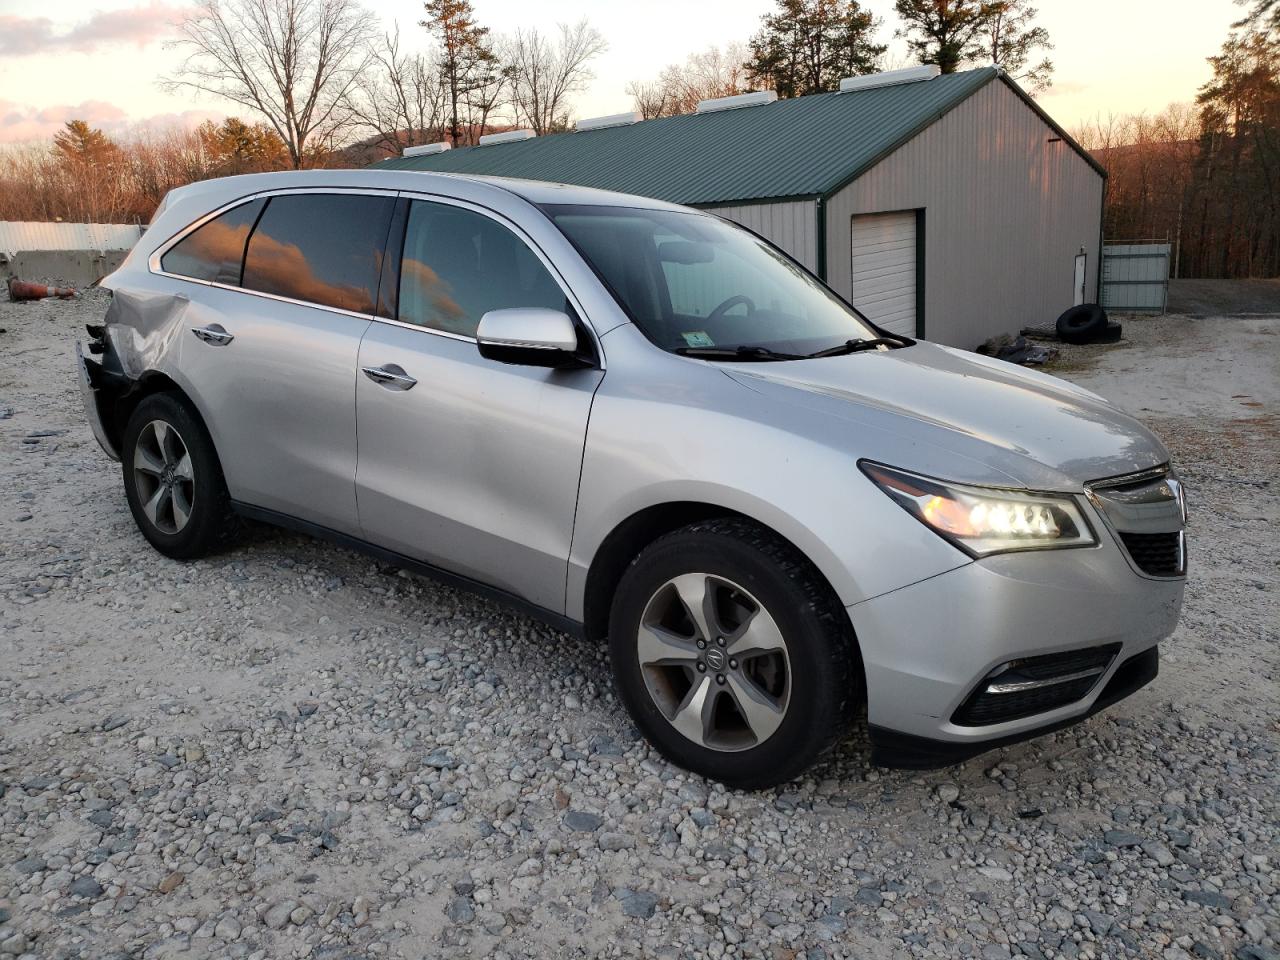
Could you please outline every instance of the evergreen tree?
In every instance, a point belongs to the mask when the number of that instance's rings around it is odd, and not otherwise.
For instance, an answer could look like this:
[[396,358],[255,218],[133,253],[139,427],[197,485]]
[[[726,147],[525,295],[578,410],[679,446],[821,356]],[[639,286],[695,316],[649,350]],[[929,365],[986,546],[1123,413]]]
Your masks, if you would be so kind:
[[1031,0],[1000,0],[989,5],[988,18],[978,39],[982,59],[1005,70],[1011,77],[1034,92],[1051,86],[1052,60],[1047,57],[1032,65],[1037,50],[1051,50],[1053,46],[1047,30],[1034,22],[1038,12],[1031,4]]
[[[449,136],[454,146],[462,140],[459,106],[468,106],[474,94],[483,94],[493,89],[502,79],[498,56],[494,51],[487,27],[480,26],[476,21],[470,0],[426,0],[424,6],[428,18],[419,24],[434,34],[440,42],[440,70],[448,106]],[[492,104],[485,102],[491,110]]]
[[895,34],[904,39],[921,64],[936,64],[944,74],[954,73],[962,66],[980,56],[982,33],[990,22],[995,9],[1003,5],[989,0],[896,0],[895,9],[903,24]]
[[1252,4],[1252,9],[1242,20],[1233,25],[1236,27],[1250,27],[1270,32],[1274,34],[1280,34],[1280,0],[1235,0],[1238,4],[1243,5]]
[[749,77],[755,84],[776,90],[780,97],[786,98],[834,90],[842,77],[874,72],[887,46],[874,42],[874,33],[881,23],[855,0],[777,0],[777,11],[763,16],[761,29],[750,41],[750,56],[745,65]]
[[117,146],[98,128],[91,128],[84,120],[73,120],[65,122],[64,129],[53,137],[55,154],[63,161],[76,165],[98,166],[108,164],[117,152]]
[[218,124],[208,120],[198,128],[197,133],[211,165],[222,175],[230,175],[284,169],[289,161],[286,145],[270,126],[262,123],[248,124],[236,117],[231,117]]

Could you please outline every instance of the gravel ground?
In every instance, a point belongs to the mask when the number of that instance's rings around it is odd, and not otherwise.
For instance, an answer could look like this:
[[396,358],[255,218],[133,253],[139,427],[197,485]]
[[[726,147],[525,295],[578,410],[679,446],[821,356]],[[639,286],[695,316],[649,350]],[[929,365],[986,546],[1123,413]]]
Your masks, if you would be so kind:
[[[1280,363],[1280,320],[1130,320],[1127,345],[1066,351],[1063,375],[1156,398],[1140,412],[1168,440],[1192,493],[1194,558],[1185,611],[1154,685],[1080,726],[937,773],[872,770],[859,733],[806,779],[772,792],[740,794],[683,774],[644,747],[611,692],[604,651],[478,600],[309,539],[260,528],[228,555],[187,565],[160,558],[133,529],[115,466],[101,454],[82,420],[69,352],[81,325],[101,319],[102,293],[71,302],[0,306],[0,576],[0,955],[32,957],[770,957],[1191,957],[1276,958],[1280,950],[1277,631],[1280,422],[1260,377]],[[1177,370],[1206,405],[1161,406],[1162,377]],[[1273,361],[1241,365],[1230,378],[1195,375],[1247,350]]]

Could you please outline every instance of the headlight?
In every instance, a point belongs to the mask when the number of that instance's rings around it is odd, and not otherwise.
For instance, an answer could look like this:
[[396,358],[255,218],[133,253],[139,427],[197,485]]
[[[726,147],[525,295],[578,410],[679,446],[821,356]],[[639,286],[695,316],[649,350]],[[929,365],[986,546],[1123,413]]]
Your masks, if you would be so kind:
[[942,482],[864,461],[860,467],[882,490],[927,526],[962,549],[976,556],[1010,551],[1087,546],[1098,542],[1075,501],[1071,496],[973,487]]

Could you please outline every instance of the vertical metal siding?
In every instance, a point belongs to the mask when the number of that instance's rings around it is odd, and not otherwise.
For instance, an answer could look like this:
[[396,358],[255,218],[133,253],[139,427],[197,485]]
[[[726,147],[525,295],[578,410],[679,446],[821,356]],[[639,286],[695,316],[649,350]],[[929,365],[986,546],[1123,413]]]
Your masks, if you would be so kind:
[[1052,323],[1073,301],[1074,258],[1082,247],[1088,253],[1086,291],[1096,290],[1103,178],[1064,141],[1049,142],[1058,135],[1003,83],[990,83],[831,198],[826,211],[828,278],[833,287],[848,297],[851,285],[851,222],[856,214],[925,208],[925,327],[930,340],[971,348],[989,337],[1026,326]]
[[783,249],[808,269],[817,272],[817,216],[815,200],[733,205],[723,205],[704,207],[709,211],[738,223],[759,234]]
[[137,225],[84,223],[4,221],[0,223],[0,252],[13,256],[21,252],[90,250],[94,251],[129,250],[141,236],[143,228]]

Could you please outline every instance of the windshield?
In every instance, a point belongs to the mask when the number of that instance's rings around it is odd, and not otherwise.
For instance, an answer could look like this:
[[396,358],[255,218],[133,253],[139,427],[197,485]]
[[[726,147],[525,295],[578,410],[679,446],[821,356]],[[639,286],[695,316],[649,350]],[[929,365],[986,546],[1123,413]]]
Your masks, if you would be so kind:
[[653,342],[668,351],[707,355],[753,351],[766,359],[808,355],[854,341],[876,338],[878,333],[825,286],[776,249],[749,232],[708,215],[661,210],[599,206],[553,205],[542,208],[608,285],[631,318]]

